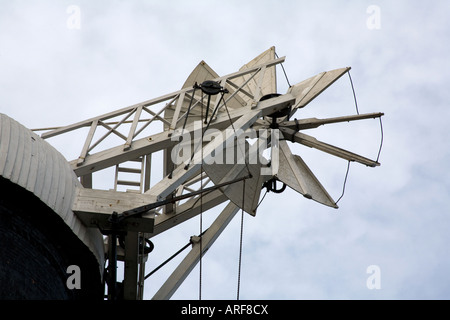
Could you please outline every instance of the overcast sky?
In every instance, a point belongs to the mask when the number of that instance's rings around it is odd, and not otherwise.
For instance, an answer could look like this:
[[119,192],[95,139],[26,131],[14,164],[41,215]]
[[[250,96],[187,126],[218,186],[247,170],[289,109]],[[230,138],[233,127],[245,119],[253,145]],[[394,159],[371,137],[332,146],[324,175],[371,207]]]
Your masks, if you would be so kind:
[[[244,299],[450,299],[449,215],[450,175],[447,167],[450,162],[450,107],[449,19],[450,1],[440,1],[235,1],[0,1],[0,111],[30,128],[65,125],[178,90],[197,63],[204,59],[220,76],[231,73],[273,45],[279,56],[286,56],[285,68],[290,82],[294,84],[323,71],[350,66],[360,112],[383,112],[384,142],[380,158],[381,167],[369,168],[355,163],[351,164],[345,194],[336,210],[308,200],[290,189],[279,195],[269,193],[259,208],[256,217],[245,216],[240,297]],[[239,242],[239,213],[203,259],[202,299],[232,299],[236,297]],[[377,120],[366,120],[356,124],[333,125],[306,132],[326,141],[376,159],[380,140],[380,128]],[[315,101],[295,114],[297,118],[347,115],[356,113],[348,77],[343,77]],[[336,200],[340,194],[348,162],[301,146],[294,146],[294,150],[303,158]],[[198,233],[199,221],[195,218],[181,226],[154,238],[155,248],[147,264],[147,273],[188,242],[190,236]],[[177,299],[198,299],[199,273],[197,267],[172,298]],[[146,298],[149,299],[179,261],[181,256],[146,281]],[[366,282],[371,275],[367,271],[368,266],[378,266],[381,283],[381,289],[369,289]],[[71,142],[65,141],[54,144],[69,160],[73,159]],[[287,85],[281,70],[277,68],[280,94],[286,92]],[[79,20],[73,21],[72,4],[80,12]],[[209,224],[220,210],[214,210],[205,219]],[[76,147],[79,151],[84,140],[81,136]]]

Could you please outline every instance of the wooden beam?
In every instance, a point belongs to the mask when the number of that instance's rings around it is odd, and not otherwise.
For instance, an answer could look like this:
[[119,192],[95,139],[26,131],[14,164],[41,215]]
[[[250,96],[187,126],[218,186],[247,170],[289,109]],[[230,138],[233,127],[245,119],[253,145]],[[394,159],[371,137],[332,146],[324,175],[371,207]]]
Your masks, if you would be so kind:
[[372,160],[351,152],[337,147],[320,141],[315,138],[305,134],[296,131],[291,129],[280,127],[281,132],[282,131],[286,138],[290,137],[292,141],[302,144],[309,147],[317,149],[330,154],[344,159],[350,161],[354,161],[365,165],[371,167],[375,167],[380,165],[380,163],[376,161]]
[[358,120],[369,119],[374,118],[372,119],[378,118],[384,115],[384,113],[368,113],[364,114],[345,116],[321,119],[315,118],[300,119],[295,121],[287,121],[280,123],[280,126],[296,130],[296,131],[301,130],[316,128],[322,125],[335,123],[355,121]]
[[289,88],[288,93],[290,93],[297,98],[293,109],[291,115],[295,112],[297,108],[303,108],[319,95],[326,89],[336,81],[344,74],[350,70],[350,67],[346,67],[320,73],[312,77],[294,85]]
[[127,138],[124,146],[124,150],[126,150],[130,148],[131,147],[132,139],[134,138],[134,134],[136,130],[142,110],[143,107],[141,106],[136,109],[133,121]]
[[[151,188],[148,193],[156,196],[159,201],[165,198],[174,191],[183,183],[196,174],[199,169],[204,158],[214,152],[220,152],[229,141],[235,138],[235,133],[231,130],[226,130],[223,139],[215,139],[207,144],[202,150],[198,150],[194,155],[188,167],[181,165],[175,169],[171,176],[167,176]],[[236,128],[243,130],[245,130],[251,126],[261,115],[261,110],[253,110],[244,115],[234,122],[233,127],[230,125],[229,129]]]
[[234,203],[230,202],[203,235],[201,238],[201,246],[199,242],[193,242],[193,246],[192,249],[152,298],[154,300],[166,300],[170,298],[194,268],[200,259],[213,244],[237,213],[239,209]]
[[285,57],[282,57],[275,59],[255,66],[251,68],[246,69],[224,76],[214,79],[214,81],[220,81],[224,79],[233,79],[251,73],[256,72],[264,66],[267,68],[284,62],[285,61]]
[[[114,211],[120,213],[141,206],[156,202],[155,198],[147,194],[141,194],[122,192],[79,188],[78,187],[72,210],[86,226],[96,228],[100,227],[107,228],[109,225],[108,220]],[[199,201],[199,196],[192,198],[180,205],[176,206],[176,213],[160,214],[155,217],[151,214],[140,217],[131,217],[126,219],[127,224],[126,226],[127,230],[145,232],[147,237],[152,237],[169,229],[199,214],[201,210],[206,211],[228,200],[228,198],[219,190],[215,190],[204,194],[202,202]]]
[[228,200],[228,199],[220,190],[216,190],[204,195],[201,203],[198,197],[193,198],[186,202],[182,204],[177,206],[175,213],[162,214],[155,217],[155,222],[154,229],[152,233],[146,234],[146,237],[152,237],[157,235],[175,226],[196,216],[201,212],[205,212],[210,209]]
[[80,181],[84,188],[87,188],[92,189],[93,183],[92,178],[92,174],[88,174],[80,177]]
[[178,120],[183,104],[185,98],[186,92],[182,92],[179,96],[178,99],[173,116],[172,122],[170,126],[170,130],[175,130]]
[[244,83],[243,85],[239,86],[233,82],[231,80],[227,79],[227,83],[233,87],[233,88],[238,89],[235,91],[238,91],[249,97],[249,98],[254,100],[254,96],[250,93],[242,88],[244,86],[249,82],[251,78],[245,82]]
[[139,251],[138,253],[139,243],[139,236],[138,232],[127,232],[125,239],[125,250],[124,269],[123,292],[123,296],[124,300],[136,300],[138,296],[138,275],[139,267],[138,259]]
[[254,99],[256,102],[259,101],[262,96],[262,89],[264,77],[266,70],[266,66],[263,66],[259,71],[259,76],[255,90]]
[[[146,138],[135,140],[128,150],[123,150],[123,146],[118,146],[93,154],[89,155],[81,165],[77,165],[77,161],[71,161],[70,163],[76,175],[80,176],[107,168],[116,164],[161,150],[174,146],[179,142],[171,140],[172,132],[162,132]],[[256,108],[252,109],[252,112],[256,112],[261,111],[261,116],[265,116],[279,110],[287,107],[292,104],[296,99],[290,94],[286,94],[279,97],[259,102]],[[211,123],[210,128],[215,128],[221,130],[229,127],[230,121],[226,113],[217,117],[215,121]],[[232,110],[230,112],[231,121],[235,121],[239,118],[249,113],[247,108]],[[195,130],[201,130],[201,128],[196,129],[193,123],[185,127],[187,131],[195,135]],[[236,130],[238,128],[235,124]]]
[[[176,98],[177,95],[193,91],[193,87],[190,88],[186,88],[152,99],[139,103],[98,116],[72,124],[71,125],[63,126],[42,134],[41,137],[44,139],[85,127],[90,126],[92,122],[96,120],[103,121],[131,112],[140,107],[147,107],[153,105],[172,99]],[[256,71],[263,66],[269,67],[281,63],[285,61],[285,57],[280,57],[282,58],[275,59],[254,67],[226,75],[212,80],[217,81],[221,81],[224,79],[231,79],[251,73]]]
[[96,130],[98,124],[98,120],[94,120],[91,125],[86,139],[82,150],[77,162],[77,165],[81,165],[84,161],[88,152],[89,148]]
[[[106,229],[110,226],[109,219],[113,212],[120,213],[146,204],[155,202],[155,198],[149,195],[123,192],[77,188],[76,195],[72,206],[72,210],[87,227],[98,227],[101,229]],[[134,217],[127,219],[124,226],[125,230],[145,232],[153,232],[154,222],[154,218],[151,214],[140,217]]]
[[139,103],[108,113],[69,125],[57,128],[57,129],[42,134],[41,137],[45,139],[61,134],[75,130],[81,128],[88,126],[95,120],[103,121],[131,112],[137,108],[145,106],[148,106],[160,103],[173,98],[179,93],[184,91],[188,91],[193,90],[188,88],[176,92],[167,94],[157,98],[152,99]]

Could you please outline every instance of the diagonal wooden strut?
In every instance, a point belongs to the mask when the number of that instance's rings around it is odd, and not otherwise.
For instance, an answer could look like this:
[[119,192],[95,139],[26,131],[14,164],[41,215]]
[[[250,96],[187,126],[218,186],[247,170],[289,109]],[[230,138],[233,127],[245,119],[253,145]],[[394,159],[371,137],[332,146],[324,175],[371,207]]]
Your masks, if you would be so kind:
[[330,154],[344,159],[350,161],[354,161],[365,165],[371,167],[375,167],[380,165],[380,163],[376,161],[369,159],[354,153],[320,141],[315,138],[288,128],[284,128],[280,127],[281,131],[287,135],[284,136],[291,137],[292,141],[302,144],[309,147],[317,149]]
[[188,254],[173,272],[152,298],[154,300],[168,300],[175,292],[181,284],[187,277],[197,264],[199,262],[200,258],[212,245],[240,209],[234,203],[230,202],[228,204],[202,237],[202,243],[200,246],[199,242],[194,242],[192,249]]

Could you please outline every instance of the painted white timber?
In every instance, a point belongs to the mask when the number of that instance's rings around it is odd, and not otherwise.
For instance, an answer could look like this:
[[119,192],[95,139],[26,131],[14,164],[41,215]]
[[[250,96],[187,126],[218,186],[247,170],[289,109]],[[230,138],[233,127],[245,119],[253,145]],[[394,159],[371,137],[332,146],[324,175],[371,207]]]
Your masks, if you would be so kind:
[[155,202],[155,197],[147,194],[140,194],[128,192],[124,192],[109,190],[98,190],[94,189],[76,188],[76,200],[72,207],[73,211],[77,213],[82,212],[104,214],[109,216],[115,211],[119,213]]
[[204,195],[202,201],[199,201],[199,197],[195,197],[184,203],[176,207],[175,213],[166,213],[159,215],[155,216],[155,223],[153,232],[150,234],[146,234],[146,237],[153,237],[191,218],[196,216],[202,212],[203,213],[216,206],[228,200],[228,199],[220,190],[216,190]]
[[168,300],[174,293],[200,260],[200,256],[205,254],[205,253],[212,245],[233,218],[239,209],[234,203],[230,202],[203,235],[201,239],[202,243],[198,242],[194,242],[192,249],[174,271],[152,298],[154,300]]
[[226,130],[223,140],[215,139],[206,145],[203,149],[196,152],[193,158],[193,163],[190,163],[188,168],[186,169],[182,166],[180,166],[173,172],[172,177],[167,176],[151,188],[147,193],[151,194],[157,197],[157,201],[163,199],[169,195],[183,183],[193,176],[200,168],[202,156],[205,157],[212,154],[213,152],[220,153],[225,146],[235,137],[235,133],[232,128],[238,128],[244,131],[250,127],[258,118],[272,113],[281,109],[285,108],[293,103],[294,99],[290,94],[287,94],[282,96],[260,102],[255,109],[248,111],[232,124],[234,125],[229,127],[230,130]]
[[[86,158],[83,164],[78,165],[76,160],[69,162],[77,176],[82,176],[117,164],[132,159],[137,158],[143,155],[147,155],[157,151],[162,150],[175,145],[178,141],[172,141],[170,132],[163,132],[151,136],[134,141],[129,149],[123,151],[123,146],[114,147],[91,155]],[[258,103],[257,108],[251,110],[256,112],[261,111],[260,116],[264,116],[280,110],[290,105],[295,101],[295,97],[289,94],[285,95]],[[210,128],[216,128],[222,130],[229,127],[230,119],[234,122],[239,118],[249,113],[247,108],[238,109],[230,111],[230,118],[225,114],[220,115],[210,126]],[[186,126],[187,131],[193,134],[201,129],[195,127],[192,123]]]
[[130,128],[130,130],[125,144],[124,147],[125,150],[129,148],[131,146],[132,140],[134,137],[135,132],[140,118],[143,107],[142,106],[137,108],[135,113],[134,116],[133,122]]
[[299,119],[295,121],[285,121],[280,124],[282,127],[292,129],[298,130],[302,130],[316,128],[322,125],[329,124],[354,121],[359,120],[375,118],[378,118],[384,115],[384,113],[366,113],[368,114],[363,114],[344,116],[339,117],[327,118],[322,119],[314,118]]
[[[174,98],[184,92],[188,93],[193,91],[193,87],[190,87],[152,99],[105,114],[72,124],[67,126],[59,127],[58,128],[42,134],[41,137],[45,139],[64,133],[84,127],[90,126],[94,120],[104,121],[127,113],[131,113],[138,108],[157,104]],[[262,66],[270,67],[285,61],[285,57],[281,57],[251,68],[232,73],[228,75],[216,78],[211,80],[220,82],[224,79],[232,79],[258,71]],[[123,140],[127,140],[126,136]]]
[[357,162],[365,165],[371,167],[375,167],[380,165],[380,163],[374,160],[369,159],[354,153],[338,147],[322,142],[311,136],[304,134],[288,128],[284,128],[280,127],[280,129],[284,134],[287,139],[291,138],[291,142],[292,141],[302,144],[309,147],[314,148],[346,160]]
[[[121,192],[110,190],[98,190],[81,188],[77,188],[75,200],[72,207],[73,211],[83,222],[87,227],[96,228],[104,228],[109,225],[108,220],[111,216],[113,212],[121,213],[128,210],[155,202],[155,198],[150,195],[126,192]],[[123,227],[130,231],[153,232],[154,218],[154,214],[148,214],[141,217],[134,217],[127,219],[127,223]]]
[[334,208],[338,208],[335,202],[299,155],[293,155],[286,141],[282,140],[280,143],[280,167],[277,175],[278,179],[294,190],[305,196],[306,198],[315,200],[320,203]]
[[297,97],[294,108],[291,114],[295,112],[297,108],[303,108],[344,74],[348,72],[352,68],[347,67],[320,73],[317,75],[307,79],[293,86],[288,89],[288,92]]
[[[186,170],[184,166],[180,166],[173,171],[172,177],[166,177],[150,189],[147,193],[157,196],[157,200],[162,200],[175,190],[181,184],[185,182],[195,174],[201,168],[201,163],[206,156],[210,155],[215,151],[220,152],[229,141],[234,138],[235,134],[232,130],[227,130],[223,140],[215,139],[206,145],[203,149],[196,152],[193,157],[193,161],[189,163],[189,166]],[[248,113],[240,118],[234,123],[235,127],[245,130],[260,117],[260,110]],[[229,129],[232,129],[231,125]]]

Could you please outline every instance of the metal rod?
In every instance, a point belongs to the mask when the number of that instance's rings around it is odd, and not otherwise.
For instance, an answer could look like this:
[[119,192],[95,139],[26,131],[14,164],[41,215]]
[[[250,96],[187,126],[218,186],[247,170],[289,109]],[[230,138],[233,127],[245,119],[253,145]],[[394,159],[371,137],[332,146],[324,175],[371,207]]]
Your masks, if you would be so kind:
[[253,177],[250,175],[246,175],[246,176],[232,180],[227,182],[221,183],[211,187],[200,190],[184,195],[177,196],[172,198],[163,200],[150,204],[138,207],[137,208],[125,211],[121,214],[120,214],[118,218],[119,222],[127,218],[137,215],[142,214],[158,207],[194,196],[200,194],[209,192],[230,184],[231,184]]
[[206,113],[204,121],[204,124],[207,124],[207,122],[209,111],[210,105],[211,95],[208,95],[208,97],[206,109]]

